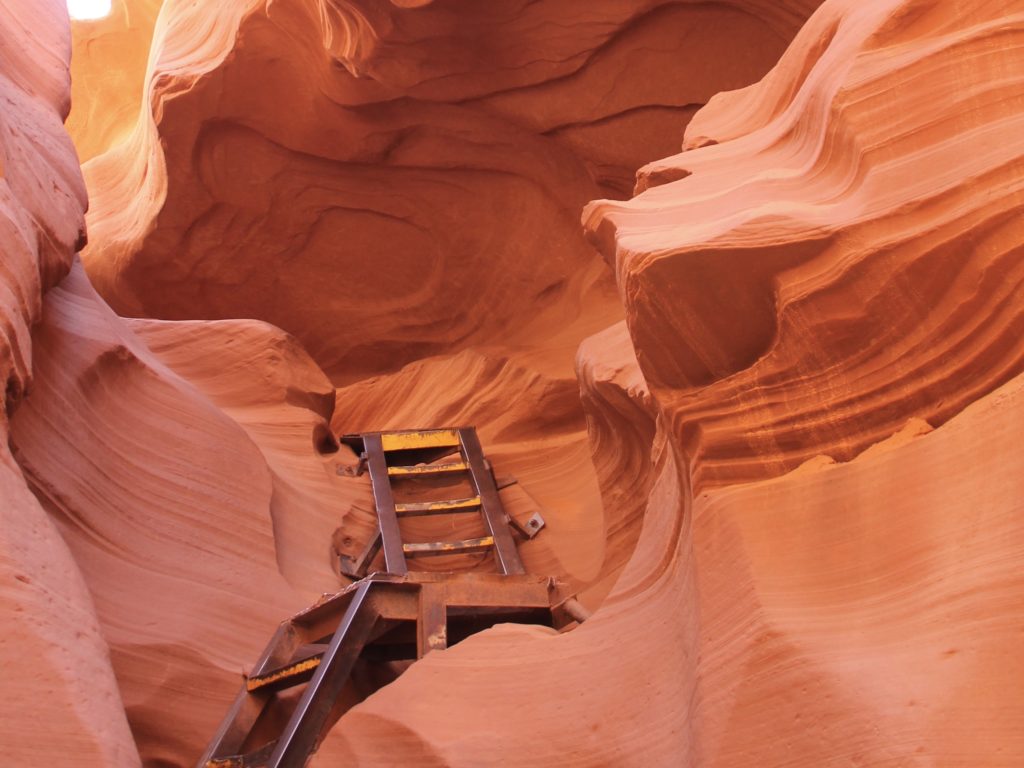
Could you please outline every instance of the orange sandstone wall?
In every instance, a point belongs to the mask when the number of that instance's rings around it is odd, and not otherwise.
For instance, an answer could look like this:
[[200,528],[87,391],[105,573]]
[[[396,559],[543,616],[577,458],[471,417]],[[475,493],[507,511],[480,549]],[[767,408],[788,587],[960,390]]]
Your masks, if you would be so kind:
[[[719,89],[749,83],[769,68],[815,3],[665,3],[318,3],[202,3],[166,2],[156,20],[142,112],[131,134],[84,166],[91,197],[90,246],[82,257],[98,290],[123,314],[167,318],[260,317],[292,332],[338,385],[335,431],[465,420],[477,422],[502,471],[514,473],[551,524],[546,541],[528,544],[529,560],[580,585],[591,583],[593,601],[606,594],[635,544],[645,483],[627,511],[602,514],[603,489],[593,468],[573,360],[580,340],[622,318],[608,268],[579,236],[578,210],[595,195],[627,196],[637,165],[673,150],[690,115]],[[103,63],[103,47],[124,33],[121,15],[80,34]],[[368,533],[370,518],[358,509],[348,519],[355,545]],[[485,414],[515,392],[530,392],[496,420]],[[145,16],[129,19],[143,34]]]
[[898,437],[846,463],[808,467],[778,478],[709,491],[692,500],[677,490],[687,470],[662,453],[637,551],[605,605],[581,628],[560,637],[509,625],[494,629],[416,664],[403,677],[342,717],[312,765],[461,765],[800,766],[1017,766],[1024,757],[1022,667],[1018,651],[1024,612],[1024,582],[1018,566],[1024,543],[1021,467],[1012,457],[1024,419],[1024,382],[1019,377],[928,435]]
[[140,765],[91,596],[76,562],[26,482],[9,449],[9,416],[33,385],[33,343],[29,329],[41,318],[42,293],[57,283],[70,267],[73,253],[84,232],[85,191],[72,144],[61,124],[68,111],[70,35],[66,11],[62,0],[5,0],[0,3],[0,211],[0,380],[5,385],[0,420],[0,642],[3,694],[0,698],[0,744],[7,765],[57,764],[73,754],[81,764],[119,766]]
[[[274,350],[288,352],[279,331],[255,323],[210,328],[197,335],[192,328],[141,327],[138,335],[100,300],[77,264],[67,279],[47,294],[42,320],[35,333],[35,386],[12,420],[12,442],[25,476],[55,522],[90,588],[136,744],[144,764],[177,765],[196,757],[238,688],[241,659],[256,656],[279,621],[338,583],[329,566],[326,543],[339,518],[331,513],[342,496],[328,488],[335,472],[313,450],[313,435],[325,417],[317,412],[316,389],[328,385],[301,352],[284,356],[291,366],[274,381]],[[239,375],[233,391],[215,385],[214,369],[221,372],[255,335],[265,357],[246,357],[249,376]],[[195,385],[176,374],[174,353],[164,363],[159,348],[177,331],[180,348],[190,348]],[[315,558],[294,550],[292,527],[304,522],[311,542],[323,542]],[[291,439],[292,463],[277,460],[283,440],[274,422],[284,422]],[[254,414],[260,414],[259,425],[246,429]],[[153,338],[157,353],[145,346],[144,338]],[[303,521],[292,519],[301,504]]]
[[[155,22],[141,117],[126,132],[124,116],[74,129],[99,152],[84,168],[92,199],[86,267],[118,317],[72,261],[86,200],[61,119],[67,112],[67,32],[58,3],[0,3],[0,74],[9,108],[0,117],[0,222],[4,263],[0,372],[8,383],[0,465],[2,660],[11,696],[0,702],[0,741],[12,764],[190,765],[224,713],[246,668],[281,618],[337,584],[328,542],[366,529],[367,483],[340,476],[328,431],[475,420],[499,470],[512,471],[544,510],[551,529],[523,548],[528,564],[581,587],[597,614],[573,633],[503,625],[417,663],[395,683],[350,709],[327,737],[314,765],[948,766],[1010,768],[1023,763],[1024,469],[1016,454],[1024,419],[1021,263],[1022,2],[952,5],[934,0],[827,1],[759,84],[714,96],[678,138],[691,113],[717,90],[746,84],[770,67],[812,8],[766,3],[342,3],[166,2]],[[587,198],[625,198],[642,163],[633,200],[603,199],[586,206],[583,226],[604,262],[579,238],[575,216]]]
[[72,21],[72,108],[65,126],[74,141],[81,162],[85,162],[127,138],[135,126],[143,99],[153,31],[162,0],[112,0],[110,15],[102,19]]
[[584,215],[588,231],[616,271],[638,367],[616,350],[620,327],[584,344],[579,363],[599,471],[618,466],[597,422],[651,407],[657,418],[650,479],[641,471],[606,478],[607,495],[651,483],[643,527],[631,560],[599,612],[579,630],[559,637],[512,627],[495,629],[424,662],[341,719],[316,764],[387,765],[396,759],[425,765],[1016,766],[1024,759],[1024,668],[1016,651],[1024,626],[1023,466],[1016,446],[1022,423],[1020,233],[1021,145],[1014,107],[1022,94],[1019,4],[993,3],[955,9],[935,0],[872,3],[827,2],[772,73],[752,89],[716,98],[691,124],[682,154],[643,168],[634,201],[593,203]]
[[[749,84],[768,69],[816,3],[776,3],[558,2],[323,3],[294,0],[199,3],[165,2],[156,26],[144,107],[131,137],[85,165],[92,202],[86,268],[101,294],[122,314],[178,319],[258,317],[293,333],[336,383],[349,383],[430,356],[488,343],[515,352],[540,346],[553,327],[576,326],[571,345],[620,317],[605,268],[578,234],[578,210],[594,196],[627,196],[636,166],[673,151],[689,116],[718,90]],[[571,375],[572,349],[560,352],[561,371]]]
[[898,429],[913,415],[937,425],[1024,370],[1024,261],[1021,257],[1024,154],[1017,100],[1024,89],[1024,64],[1017,4],[995,3],[954,11],[941,2],[827,3],[803,29],[773,72],[754,87],[717,96],[688,126],[684,152],[640,169],[638,189],[647,191],[628,202],[600,201],[589,205],[584,219],[592,237],[616,271],[641,369],[670,419],[680,449],[689,457],[697,489],[778,475],[821,453],[843,461]]

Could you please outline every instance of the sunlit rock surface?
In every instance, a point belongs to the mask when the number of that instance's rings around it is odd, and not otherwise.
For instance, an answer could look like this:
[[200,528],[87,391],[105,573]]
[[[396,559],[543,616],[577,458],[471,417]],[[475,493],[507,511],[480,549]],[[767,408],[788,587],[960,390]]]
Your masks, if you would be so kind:
[[163,0],[112,0],[110,14],[106,17],[72,23],[72,109],[66,122],[67,129],[73,138],[81,161],[85,162],[127,138],[136,124],[142,102],[153,33],[157,16]]

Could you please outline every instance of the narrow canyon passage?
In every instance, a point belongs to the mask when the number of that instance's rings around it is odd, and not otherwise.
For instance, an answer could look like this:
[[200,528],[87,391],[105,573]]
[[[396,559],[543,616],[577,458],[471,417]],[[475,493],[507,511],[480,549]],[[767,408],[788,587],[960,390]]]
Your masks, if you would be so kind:
[[[0,321],[0,371],[7,382],[3,420],[2,662],[12,696],[0,698],[0,744],[12,765],[194,766],[277,623],[348,583],[337,556],[362,550],[378,526],[373,488],[341,434],[475,425],[514,518],[542,512],[545,530],[517,547],[527,572],[552,577],[593,615],[570,632],[504,622],[414,663],[398,679],[355,675],[311,766],[1018,766],[1024,759],[1024,576],[1024,476],[1015,443],[1024,425],[1024,190],[1019,104],[1024,93],[1024,2],[956,4],[934,0],[688,2],[684,0],[120,0],[70,21],[64,0],[0,0]],[[469,523],[424,521],[404,530],[435,539],[479,536]],[[489,556],[423,561],[426,571],[490,572]]]

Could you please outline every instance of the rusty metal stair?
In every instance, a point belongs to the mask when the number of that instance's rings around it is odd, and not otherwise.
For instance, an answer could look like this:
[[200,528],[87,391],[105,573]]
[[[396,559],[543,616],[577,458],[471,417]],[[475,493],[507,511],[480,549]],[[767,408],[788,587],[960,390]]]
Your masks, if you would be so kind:
[[[341,571],[352,578],[362,578],[373,560],[383,548],[386,572],[396,574],[408,573],[407,558],[493,551],[498,572],[511,575],[526,573],[517,551],[513,531],[531,539],[544,525],[543,519],[536,514],[527,527],[516,524],[505,511],[489,462],[485,459],[475,427],[457,427],[440,429],[373,432],[342,436],[341,441],[359,452],[361,462],[369,471],[379,526],[361,554],[355,558],[343,556],[340,562]],[[486,536],[457,541],[403,543],[397,519],[405,517],[480,512],[486,529]],[[470,497],[410,503],[396,503],[392,481],[465,472],[476,494]],[[433,462],[457,452],[458,460],[439,464]]]
[[[359,449],[371,476],[379,529],[359,558],[343,564],[343,570],[360,580],[281,623],[244,684],[196,768],[302,768],[320,743],[339,697],[358,661],[369,663],[419,659],[499,622],[514,622],[561,626],[586,619],[585,610],[574,599],[559,595],[552,578],[525,574],[512,531],[531,539],[544,525],[538,513],[523,527],[506,514],[474,428],[445,429],[367,433],[342,437],[343,442]],[[402,542],[398,517],[479,512],[489,534],[456,542]],[[476,493],[474,497],[396,504],[390,480],[448,474],[465,471]],[[407,557],[493,551],[497,573],[437,573],[408,571]],[[383,549],[387,573],[364,574],[379,550]],[[460,459],[441,464],[433,463],[457,451]]]
[[[556,598],[550,578],[529,575],[475,574],[444,574],[419,572],[402,575],[373,574],[282,623],[245,682],[212,742],[197,764],[198,768],[301,768],[319,744],[336,701],[359,658],[416,659],[496,623],[509,621],[553,626],[552,604]],[[260,722],[274,720],[266,714],[272,707],[287,707],[289,702],[277,695],[299,686],[305,686],[277,739],[259,731]]]

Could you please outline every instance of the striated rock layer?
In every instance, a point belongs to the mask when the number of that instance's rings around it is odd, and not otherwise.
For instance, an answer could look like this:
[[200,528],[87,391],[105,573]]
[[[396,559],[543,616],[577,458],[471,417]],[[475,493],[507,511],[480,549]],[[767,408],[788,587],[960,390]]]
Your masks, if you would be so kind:
[[895,431],[912,415],[937,425],[1024,369],[1024,261],[1021,257],[1024,156],[1017,100],[1024,91],[1024,61],[1018,3],[994,3],[953,12],[940,2],[827,3],[808,23],[772,73],[754,87],[716,97],[689,125],[683,153],[641,168],[638,189],[646,191],[630,202],[596,202],[587,208],[586,226],[616,270],[641,368],[664,408],[700,489],[778,475],[821,453],[844,460]]
[[[211,371],[197,372],[205,356],[224,371],[231,357],[252,335],[261,334],[259,348],[282,350],[280,332],[265,327],[210,329],[196,338],[191,327],[178,328],[179,349],[192,349],[190,365],[199,387],[180,378],[141,338],[164,342],[172,331],[162,325],[138,336],[97,297],[79,264],[62,284],[47,295],[43,319],[35,335],[35,388],[13,417],[12,440],[23,471],[63,535],[90,588],[139,751],[145,764],[182,764],[205,741],[238,687],[241,657],[253,658],[279,620],[337,584],[326,558],[331,527],[321,531],[322,551],[295,564],[287,514],[301,504],[312,534],[319,516],[336,525],[328,513],[340,496],[325,487],[334,473],[321,465],[319,479],[298,465],[281,466],[273,452],[284,438],[273,434],[272,423],[288,415],[295,437],[305,428],[304,450],[291,446],[295,456],[310,452],[317,417],[285,402],[281,377],[298,392],[306,385],[306,408],[316,403],[317,376],[302,372],[302,356],[286,355],[292,366],[274,383],[273,354],[245,361],[262,386],[258,392],[215,387]],[[263,406],[259,436],[239,423]],[[253,438],[263,437],[262,451]]]
[[728,766],[807,765],[1016,766],[1024,756],[1022,666],[1017,650],[1024,623],[1024,582],[1017,564],[1024,547],[1021,462],[1011,461],[1024,415],[1024,378],[1017,378],[933,433],[860,456],[852,462],[804,469],[779,478],[710,491],[692,500],[677,490],[682,467],[663,454],[637,550],[609,600],[583,627],[562,637],[511,626],[497,628],[424,660],[341,720],[314,765],[657,765]]
[[0,214],[0,381],[5,385],[0,413],[0,559],[0,664],[4,694],[0,699],[0,743],[7,765],[57,764],[70,755],[88,765],[138,765],[138,760],[91,597],[77,563],[26,483],[8,448],[9,415],[32,385],[33,369],[31,327],[40,317],[43,292],[57,283],[70,267],[73,252],[84,231],[85,190],[72,145],[62,126],[69,100],[68,62],[70,43],[66,12],[61,0],[0,1]]
[[[3,252],[0,365],[6,388],[0,468],[0,604],[5,620],[0,740],[11,764],[190,765],[214,730],[248,667],[279,620],[341,582],[331,558],[367,535],[372,507],[367,480],[338,473],[355,459],[331,432],[442,422],[478,423],[497,470],[520,478],[508,495],[512,514],[542,507],[550,530],[522,547],[528,565],[581,589],[596,615],[570,633],[504,624],[428,657],[372,696],[358,679],[313,765],[948,766],[1010,768],[1024,763],[1024,670],[1017,651],[1024,631],[1024,462],[1015,453],[1024,421],[1020,208],[1023,3],[828,0],[760,84],[716,96],[688,125],[682,152],[642,167],[633,200],[592,202],[583,215],[587,234],[613,268],[619,292],[575,228],[576,209],[595,194],[623,197],[634,166],[676,150],[683,122],[713,91],[749,82],[771,64],[811,7],[765,3],[435,3],[165,2],[155,23],[141,118],[129,130],[122,111],[72,126],[94,157],[85,168],[93,200],[87,268],[118,317],[72,260],[85,203],[61,117],[67,114],[67,29],[55,3],[1,3],[0,70],[0,222]],[[142,40],[148,21],[124,4],[108,27]],[[77,33],[103,49],[104,26]]]
[[[349,383],[423,358],[484,344],[498,344],[512,352],[537,345],[553,327],[580,324],[571,345],[620,317],[606,270],[578,234],[578,210],[594,196],[628,194],[636,166],[670,152],[691,113],[719,90],[748,84],[766,71],[816,3],[775,3],[569,2],[310,3],[303,0],[234,0],[220,4],[166,2],[157,22],[140,118],[129,138],[85,166],[92,202],[86,266],[100,293],[122,314],[176,319],[258,317],[293,333],[336,383]],[[571,376],[572,352],[561,354],[560,373]]]
[[[150,34],[153,3],[118,5],[109,20],[76,27],[82,91],[117,95],[109,113],[81,97],[69,127],[82,149],[91,198],[90,247],[82,257],[99,291],[121,313],[167,319],[261,317],[292,333],[340,387],[334,431],[476,422],[499,472],[514,474],[521,483],[504,495],[514,515],[541,509],[550,527],[544,536],[522,547],[528,566],[580,587],[595,606],[621,572],[637,537],[640,495],[629,513],[603,515],[572,363],[579,340],[622,318],[609,271],[578,233],[578,210],[595,195],[627,195],[636,166],[671,151],[686,121],[716,90],[748,83],[770,67],[814,3],[776,9],[769,4],[581,3],[256,3],[164,3]],[[214,399],[260,446],[270,466],[309,464],[272,504],[277,564],[294,585],[324,576],[328,540],[341,550],[355,551],[369,534],[373,517],[366,487],[342,483],[334,505],[306,504],[307,480],[323,468],[299,438],[285,446],[263,426],[264,412]],[[230,387],[253,398],[240,363],[214,370],[228,332],[212,331],[221,341],[184,342],[205,328],[132,324],[141,341],[199,389]],[[130,129],[123,117],[131,96],[111,83],[110,68],[137,77],[136,40],[153,39],[138,120]],[[713,46],[734,44],[738,54],[709,67]],[[518,404],[497,418],[487,413],[514,396]],[[296,430],[288,415],[276,435]]]

